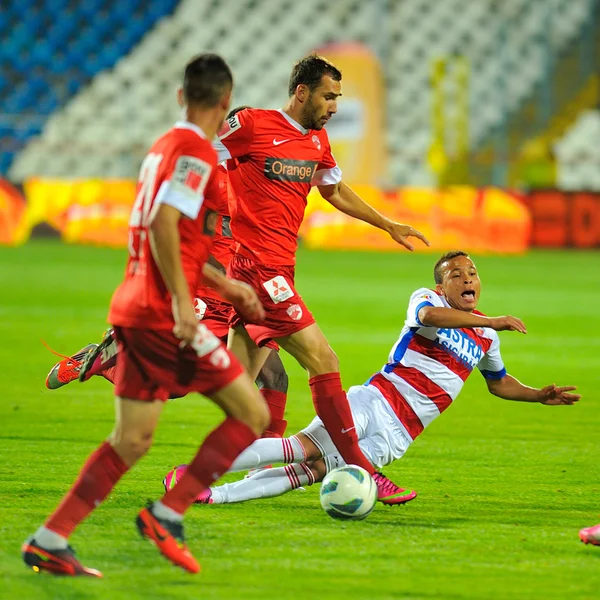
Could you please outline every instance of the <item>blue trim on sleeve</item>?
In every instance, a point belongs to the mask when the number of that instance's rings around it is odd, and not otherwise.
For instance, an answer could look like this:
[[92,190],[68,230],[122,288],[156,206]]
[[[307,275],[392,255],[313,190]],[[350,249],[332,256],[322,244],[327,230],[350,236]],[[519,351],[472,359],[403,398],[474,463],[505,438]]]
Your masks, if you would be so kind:
[[499,380],[505,377],[507,373],[505,368],[502,369],[502,370],[494,372],[494,371],[485,370],[481,370],[481,372],[484,378],[494,380]]
[[418,315],[421,308],[425,307],[426,306],[434,306],[431,302],[427,301],[424,301],[417,306],[415,312],[415,319],[416,321],[419,325],[424,327],[423,323],[420,320]]

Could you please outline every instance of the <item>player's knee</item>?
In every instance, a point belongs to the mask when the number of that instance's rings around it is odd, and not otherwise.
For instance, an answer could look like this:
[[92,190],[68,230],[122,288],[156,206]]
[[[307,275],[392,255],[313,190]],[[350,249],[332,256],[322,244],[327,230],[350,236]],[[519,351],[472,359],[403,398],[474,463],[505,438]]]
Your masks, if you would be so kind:
[[262,397],[259,396],[255,401],[248,402],[239,412],[236,416],[237,419],[245,423],[257,436],[261,435],[270,423],[270,413],[268,408]]
[[115,432],[111,437],[110,443],[118,454],[129,464],[133,464],[147,453],[152,446],[153,438],[152,432],[136,431],[130,432]]
[[279,358],[276,362],[270,360],[264,365],[257,378],[256,382],[259,388],[274,390],[283,393],[287,393],[289,380],[283,364]]

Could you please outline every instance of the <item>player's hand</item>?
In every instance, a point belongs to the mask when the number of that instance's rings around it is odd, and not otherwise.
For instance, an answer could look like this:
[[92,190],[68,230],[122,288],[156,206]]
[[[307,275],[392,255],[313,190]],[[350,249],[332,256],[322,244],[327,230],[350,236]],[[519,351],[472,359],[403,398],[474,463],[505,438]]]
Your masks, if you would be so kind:
[[430,246],[430,243],[426,237],[419,231],[410,226],[390,221],[388,224],[387,230],[392,239],[412,252],[414,250],[414,246],[406,239],[409,237],[415,237],[421,240],[426,246]]
[[172,312],[175,323],[173,330],[174,335],[182,341],[182,346],[189,344],[193,341],[197,331],[198,323],[191,297],[187,296],[182,298],[172,298]]
[[255,291],[248,285],[242,282],[235,280],[229,280],[229,284],[223,292],[225,299],[229,301],[242,316],[249,321],[254,322],[264,321],[265,315],[264,309]]
[[497,331],[517,331],[526,334],[527,330],[525,324],[519,319],[515,317],[511,316],[503,316],[499,317],[494,317],[490,318],[490,327]]
[[576,390],[576,386],[571,386],[559,387],[553,384],[542,388],[544,389],[539,390],[539,402],[545,405],[555,406],[560,405],[571,405],[578,401],[582,396],[579,394],[573,394],[568,392]]

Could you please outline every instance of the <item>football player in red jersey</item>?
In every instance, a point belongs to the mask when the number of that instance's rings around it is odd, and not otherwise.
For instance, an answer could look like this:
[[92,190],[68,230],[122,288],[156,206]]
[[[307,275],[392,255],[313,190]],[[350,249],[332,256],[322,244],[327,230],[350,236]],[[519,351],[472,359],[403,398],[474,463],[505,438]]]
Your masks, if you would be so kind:
[[[118,346],[112,327],[105,334],[100,344],[89,344],[71,356],[65,356],[51,368],[46,379],[47,389],[56,389],[76,380],[86,381],[94,375],[106,378],[109,382],[114,383],[115,379]],[[273,349],[259,373],[256,382],[269,408],[271,420],[262,437],[282,437],[287,425],[284,415],[288,385],[288,378],[275,342],[269,342],[268,346]],[[234,241],[231,233],[229,207],[232,191],[228,181],[227,170],[223,165],[219,165],[215,173],[218,184],[206,190],[206,202],[212,202],[216,215],[214,226],[214,236],[209,261],[212,266],[225,273],[233,252]],[[226,342],[229,328],[228,324],[232,305],[224,300],[214,288],[201,281],[195,292],[194,305],[197,318],[222,340]],[[229,113],[227,118],[248,107],[240,106]]]
[[74,529],[105,499],[123,475],[148,451],[165,399],[195,391],[208,396],[227,413],[226,419],[204,441],[182,479],[164,496],[140,512],[136,522],[141,535],[154,543],[168,560],[192,573],[199,572],[199,565],[184,543],[183,514],[201,492],[228,470],[234,459],[264,431],[269,419],[265,402],[241,365],[216,336],[196,319],[192,296],[201,275],[249,319],[261,319],[264,314],[258,298],[248,286],[231,281],[207,263],[211,242],[211,225],[215,213],[204,202],[205,189],[216,184],[217,157],[211,143],[229,109],[233,81],[229,66],[216,54],[203,54],[188,62],[179,96],[187,117],[155,142],[142,164],[134,207],[130,219],[128,260],[125,277],[113,296],[109,314],[120,348],[115,382],[116,404],[116,424],[109,438],[89,457],[78,478],[55,512],[23,545],[23,560],[35,570],[65,575],[102,576],[97,570],[84,567],[75,557],[67,541]]
[[307,370],[315,409],[347,464],[360,465],[373,475],[378,485],[380,501],[395,505],[404,501],[407,491],[397,487],[391,492],[391,481],[376,471],[360,450],[352,415],[341,382],[338,359],[294,286],[295,261],[298,233],[311,187],[317,186],[322,196],[340,211],[386,231],[397,242],[412,251],[411,236],[428,243],[423,235],[409,226],[393,222],[376,211],[343,183],[341,172],[333,156],[324,126],[337,110],[337,100],[341,94],[341,73],[333,64],[316,55],[310,55],[294,65],[289,84],[289,102],[283,110],[246,109],[227,120],[216,145],[220,160],[227,160],[230,181],[234,189],[236,201],[231,210],[231,228],[237,244],[228,271],[230,277],[246,282],[255,289],[265,308],[266,319],[259,323],[238,314],[232,319],[229,346],[255,378],[270,351],[264,345],[274,339]]

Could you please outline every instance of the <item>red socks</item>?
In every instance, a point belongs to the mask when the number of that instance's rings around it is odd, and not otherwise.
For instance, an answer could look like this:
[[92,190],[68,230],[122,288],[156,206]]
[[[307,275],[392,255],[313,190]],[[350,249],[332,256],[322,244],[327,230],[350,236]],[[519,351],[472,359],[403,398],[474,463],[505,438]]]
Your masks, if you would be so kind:
[[375,469],[366,458],[358,445],[358,439],[355,426],[346,394],[342,388],[340,373],[330,373],[312,377],[309,382],[316,412],[323,422],[332,440],[347,464],[355,464],[367,470],[371,475],[375,473]]
[[45,524],[47,528],[66,538],[70,535],[77,526],[81,522],[106,498],[123,475],[129,468],[108,442],[104,442],[88,459],[81,471],[78,478],[53,514],[49,518]]
[[270,389],[264,388],[260,390],[268,406],[271,417],[271,421],[264,433],[262,437],[267,438],[278,438],[283,437],[288,422],[284,420],[284,416],[286,405],[287,397],[286,393]]
[[238,455],[258,438],[248,426],[229,416],[221,425],[208,435],[195,457],[181,478],[174,487],[165,494],[161,500],[164,505],[181,514],[194,502],[199,494],[223,475],[229,468]]

